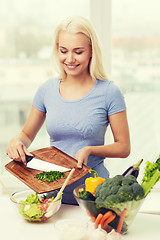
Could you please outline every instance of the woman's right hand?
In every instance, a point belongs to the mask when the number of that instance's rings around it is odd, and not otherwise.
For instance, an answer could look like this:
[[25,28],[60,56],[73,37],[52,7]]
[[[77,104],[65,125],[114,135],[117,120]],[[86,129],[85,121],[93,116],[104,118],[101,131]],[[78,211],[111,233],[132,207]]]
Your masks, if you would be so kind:
[[31,156],[33,156],[27,149],[26,147],[20,139],[16,138],[15,138],[11,140],[9,146],[7,147],[6,152],[9,157],[10,158],[14,160],[19,162],[23,162],[25,166],[27,164],[25,156],[25,154]]

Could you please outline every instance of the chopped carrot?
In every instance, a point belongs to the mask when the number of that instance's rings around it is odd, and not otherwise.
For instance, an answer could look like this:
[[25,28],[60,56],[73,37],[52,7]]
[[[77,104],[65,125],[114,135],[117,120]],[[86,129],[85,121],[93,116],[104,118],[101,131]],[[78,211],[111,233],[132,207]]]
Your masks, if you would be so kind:
[[101,220],[103,217],[104,216],[100,213],[99,213],[95,221],[94,227],[96,228],[94,229],[97,229],[99,225]]
[[120,233],[122,229],[123,224],[127,211],[127,210],[125,207],[121,214],[118,225],[117,230],[118,233]]
[[103,226],[103,227],[107,225],[115,219],[116,215],[117,214],[112,213],[112,215],[105,220]]
[[111,215],[112,217],[112,213],[113,212],[110,211],[106,212],[103,216],[103,217],[100,222],[102,229],[103,227],[103,225],[106,219],[108,219]]

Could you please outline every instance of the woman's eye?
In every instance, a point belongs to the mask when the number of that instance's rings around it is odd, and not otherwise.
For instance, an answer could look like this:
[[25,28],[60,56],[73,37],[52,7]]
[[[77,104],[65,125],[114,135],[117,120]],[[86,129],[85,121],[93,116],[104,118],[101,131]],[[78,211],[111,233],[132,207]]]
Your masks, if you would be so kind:
[[64,54],[68,52],[64,50],[60,50],[60,52]]
[[76,54],[80,55],[80,54],[84,53],[81,51],[80,52],[76,52]]

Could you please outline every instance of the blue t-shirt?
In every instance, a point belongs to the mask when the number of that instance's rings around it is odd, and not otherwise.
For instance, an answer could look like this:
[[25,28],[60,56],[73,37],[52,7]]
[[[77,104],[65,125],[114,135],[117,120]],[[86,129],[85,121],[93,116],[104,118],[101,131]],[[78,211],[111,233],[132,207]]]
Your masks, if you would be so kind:
[[[106,80],[97,80],[94,86],[87,95],[77,100],[71,101],[64,100],[61,96],[59,92],[59,88],[60,80],[56,78],[54,79],[50,79],[40,86],[34,98],[33,102],[33,106],[39,110],[46,113],[46,126],[48,133],[50,137],[50,145],[58,148],[69,155],[75,158],[75,155],[78,150],[86,146],[91,146],[104,145],[104,138],[107,127],[109,123],[108,116],[122,111],[126,109],[125,101],[119,89],[112,81]],[[104,160],[104,158],[97,156],[90,155],[88,161],[87,165],[92,168],[93,168],[97,165]]]

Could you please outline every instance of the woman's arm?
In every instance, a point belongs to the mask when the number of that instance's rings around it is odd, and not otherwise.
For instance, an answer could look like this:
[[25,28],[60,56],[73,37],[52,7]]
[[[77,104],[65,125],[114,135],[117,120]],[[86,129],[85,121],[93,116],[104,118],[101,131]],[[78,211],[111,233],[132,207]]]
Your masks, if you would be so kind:
[[25,154],[32,155],[28,152],[27,148],[29,147],[45,120],[46,114],[45,112],[42,112],[38,110],[34,107],[32,105],[31,111],[27,120],[22,130],[17,136],[12,139],[11,140],[9,145],[6,150],[6,152],[10,158],[15,160],[18,161],[22,161],[25,165],[26,163]]
[[75,157],[78,161],[78,167],[82,167],[82,163],[87,163],[88,157],[90,155],[94,155],[104,157],[119,158],[123,158],[127,157],[130,153],[130,140],[128,124],[127,120],[126,111],[123,111],[109,116],[109,119],[110,125],[114,139],[114,143],[108,145],[94,146],[87,146],[81,149],[77,152]]

